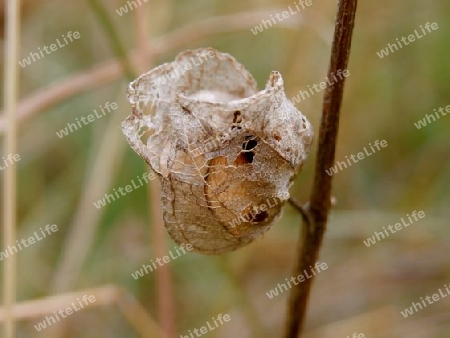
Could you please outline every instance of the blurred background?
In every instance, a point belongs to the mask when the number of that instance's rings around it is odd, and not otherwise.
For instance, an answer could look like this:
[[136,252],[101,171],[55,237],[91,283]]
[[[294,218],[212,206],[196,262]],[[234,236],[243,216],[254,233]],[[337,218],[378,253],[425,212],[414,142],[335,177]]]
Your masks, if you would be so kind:
[[[20,60],[71,31],[79,31],[80,38],[20,69],[19,139],[18,186],[18,239],[27,238],[47,224],[57,224],[59,231],[16,254],[18,302],[75,292],[97,294],[97,303],[38,333],[34,326],[55,310],[67,307],[70,302],[61,298],[44,309],[36,305],[18,323],[18,337],[159,337],[157,326],[166,328],[169,338],[185,335],[221,314],[230,314],[231,321],[206,334],[210,337],[280,337],[285,326],[287,291],[270,300],[265,293],[292,276],[297,238],[302,223],[299,214],[287,204],[283,216],[262,239],[238,251],[218,257],[189,253],[136,280],[130,274],[176,247],[158,220],[160,210],[157,186],[146,185],[98,209],[93,203],[151,169],[128,147],[119,123],[131,113],[125,90],[130,78],[172,59],[182,50],[210,46],[232,55],[252,73],[262,89],[272,69],[282,73],[288,98],[326,79],[337,1],[315,0],[298,14],[255,35],[251,30],[263,20],[294,5],[294,1],[256,0],[227,1],[223,0],[135,0],[138,8],[131,10],[130,1],[112,0],[99,2],[81,1],[23,0]],[[411,1],[361,1],[358,8],[342,111],[336,158],[341,161],[377,140],[386,140],[389,146],[334,175],[334,195],[338,202],[332,211],[320,260],[330,267],[316,278],[310,300],[305,337],[347,337],[359,332],[368,337],[450,337],[450,297],[441,300],[405,319],[399,312],[450,283],[450,236],[448,230],[450,214],[450,115],[417,130],[414,124],[438,108],[450,105],[450,2],[441,0],[431,2]],[[368,248],[362,241],[415,210],[424,210],[426,217]],[[427,22],[438,22],[439,29],[382,59],[375,54],[397,38],[409,35]],[[309,161],[291,189],[291,195],[306,202],[311,189],[317,138]],[[61,138],[56,133],[108,102],[116,102],[119,108]],[[297,104],[318,132],[323,91]],[[128,73],[124,72],[119,60],[121,48],[130,58]],[[4,24],[4,1],[0,1],[1,19]],[[102,8],[113,23],[108,29]],[[3,135],[6,121],[0,119],[0,131]],[[2,65],[5,45],[2,28]],[[126,5],[129,12],[117,13]]]

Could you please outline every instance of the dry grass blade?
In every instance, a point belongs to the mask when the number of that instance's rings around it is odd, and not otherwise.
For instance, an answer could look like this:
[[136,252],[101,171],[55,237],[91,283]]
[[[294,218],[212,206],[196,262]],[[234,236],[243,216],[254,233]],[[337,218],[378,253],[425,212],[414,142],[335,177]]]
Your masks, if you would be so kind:
[[[4,91],[6,114],[6,135],[4,151],[5,154],[16,154],[17,146],[17,119],[16,121],[19,74],[17,60],[19,45],[19,36],[20,19],[19,15],[20,5],[20,0],[11,0],[7,2],[7,35],[5,61],[5,78]],[[12,163],[4,168],[4,189],[3,193],[4,207],[4,247],[13,246],[16,240],[16,205],[17,191],[16,174],[17,164]],[[17,261],[15,254],[5,260],[4,271],[4,302],[6,310],[6,322],[4,328],[5,338],[12,338],[16,336],[15,321],[12,315],[12,308],[15,302],[16,296],[16,283]]]
[[[41,299],[22,302],[15,305],[12,313],[15,319],[31,319],[41,317],[63,308],[78,298],[81,298],[86,295],[93,295],[96,299],[89,307],[99,307],[104,306],[117,305],[120,311],[141,337],[153,338],[162,336],[162,332],[158,325],[134,297],[134,296],[121,287],[113,285],[108,285],[102,287],[67,293],[52,296]],[[7,317],[7,312],[5,308],[0,308],[0,322],[4,321]]]

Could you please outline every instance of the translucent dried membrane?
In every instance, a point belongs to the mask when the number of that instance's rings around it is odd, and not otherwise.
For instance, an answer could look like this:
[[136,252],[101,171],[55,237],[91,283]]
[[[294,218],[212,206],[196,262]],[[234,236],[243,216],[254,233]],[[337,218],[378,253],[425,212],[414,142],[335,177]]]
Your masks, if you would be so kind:
[[311,146],[313,134],[310,123],[285,96],[281,74],[275,71],[271,73],[265,89],[259,92],[253,76],[229,54],[219,52],[211,48],[183,51],[173,62],[164,64],[139,77],[129,85],[128,96],[133,112],[123,123],[123,131],[132,148],[143,158],[160,177],[162,186],[162,204],[165,227],[172,238],[179,244],[191,244],[196,251],[209,254],[218,254],[234,250],[249,243],[263,235],[280,215],[285,200],[289,198],[289,188],[305,161]]

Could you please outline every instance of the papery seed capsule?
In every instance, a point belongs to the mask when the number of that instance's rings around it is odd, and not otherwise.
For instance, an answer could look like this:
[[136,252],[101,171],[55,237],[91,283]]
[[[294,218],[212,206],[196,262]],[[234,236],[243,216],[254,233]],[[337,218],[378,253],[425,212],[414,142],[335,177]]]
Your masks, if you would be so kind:
[[190,243],[197,252],[217,254],[237,249],[263,235],[280,214],[284,203],[289,197],[288,189],[304,163],[310,150],[313,134],[311,125],[286,97],[280,72],[272,72],[264,90],[258,91],[255,81],[245,68],[229,55],[210,48],[182,52],[173,62],[164,64],[141,76],[130,84],[128,94],[132,107],[132,114],[123,123],[123,132],[134,150],[160,175],[162,186],[162,203],[165,225],[171,237],[179,244]]

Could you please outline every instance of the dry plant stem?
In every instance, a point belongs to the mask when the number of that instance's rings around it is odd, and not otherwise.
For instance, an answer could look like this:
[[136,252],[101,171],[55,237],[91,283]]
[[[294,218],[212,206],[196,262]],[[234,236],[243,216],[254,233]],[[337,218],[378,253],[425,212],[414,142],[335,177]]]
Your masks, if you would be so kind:
[[[338,131],[340,110],[344,86],[344,80],[339,82],[325,89],[321,124],[319,132],[319,143],[315,169],[315,176],[307,216],[308,221],[304,223],[304,227],[300,233],[297,262],[293,276],[300,275],[303,270],[307,270],[316,263],[326,227],[328,215],[331,204],[331,190],[332,176],[327,175],[325,170],[332,166],[334,162],[336,142]],[[328,74],[329,78],[338,71],[347,69],[348,60],[350,51],[352,35],[357,4],[357,0],[340,0],[338,4],[338,10],[332,47],[330,64]],[[289,301],[287,322],[285,334],[285,338],[297,338],[302,331],[311,285],[315,278],[310,278],[292,288]]]
[[[164,335],[160,338],[175,338],[176,334],[175,313],[173,303],[173,286],[170,265],[166,264],[155,271],[156,285],[156,294],[158,310],[158,320],[161,326]],[[152,231],[151,240],[155,249],[153,253],[156,257],[161,257],[166,255],[168,251],[163,221],[162,211],[159,204],[161,199],[160,192],[161,189],[158,180],[152,180],[148,186],[148,192],[151,215],[150,224]],[[152,56],[149,41],[147,24],[148,20],[148,14],[147,7],[141,11],[134,11],[135,32],[139,53],[139,68],[140,72],[144,72],[151,68],[152,62]]]
[[[19,27],[20,18],[19,14],[20,4],[20,0],[10,0],[6,2],[7,37],[5,53],[5,71],[4,92],[6,116],[6,133],[4,151],[5,156],[11,154],[16,154],[17,144],[17,124],[16,117],[18,90],[18,63],[17,65],[20,32]],[[4,247],[14,246],[16,238],[16,196],[17,192],[16,175],[17,164],[11,164],[4,169],[4,189],[3,193],[4,209],[3,229],[4,233]],[[16,255],[12,255],[5,260],[4,267],[4,291],[5,319],[4,334],[5,338],[12,338],[16,336],[15,320],[12,312],[16,297],[16,278],[17,264]]]
[[[165,334],[166,335],[160,338],[174,338],[176,334],[175,329],[175,315],[173,305],[173,287],[171,271],[168,263],[156,269],[156,295],[158,308],[159,322]],[[151,226],[152,232],[152,242],[155,249],[153,253],[155,256],[160,257],[167,255],[168,251],[163,222],[163,217],[161,208],[159,202],[161,198],[160,192],[161,190],[159,182],[154,179],[148,186],[150,199],[149,200],[151,211],[151,216],[152,222]]]
[[[135,298],[122,287],[113,285],[107,285],[102,287],[67,293],[52,296],[41,299],[22,302],[15,305],[12,312],[15,319],[31,319],[41,317],[46,315],[50,315],[55,311],[65,308],[72,302],[78,298],[82,298],[85,295],[94,295],[96,300],[86,309],[105,306],[117,305],[124,316],[140,336],[149,338],[158,337],[162,337],[161,330],[158,325],[150,315],[145,310]],[[6,317],[6,309],[0,307],[0,322],[5,321]]]
[[[58,104],[78,94],[91,91],[94,89],[112,82],[123,75],[122,63],[118,58],[97,64],[89,69],[52,83],[21,101],[18,110],[17,119],[20,124],[37,114]],[[236,32],[257,25],[261,20],[276,12],[282,10],[279,8],[270,8],[266,11],[262,12],[247,12],[211,18],[184,26],[166,35],[147,42],[154,58],[171,51],[218,34]],[[134,50],[129,55],[130,64],[136,64],[139,60],[139,50]],[[5,132],[6,125],[4,111],[0,111],[0,134]]]

